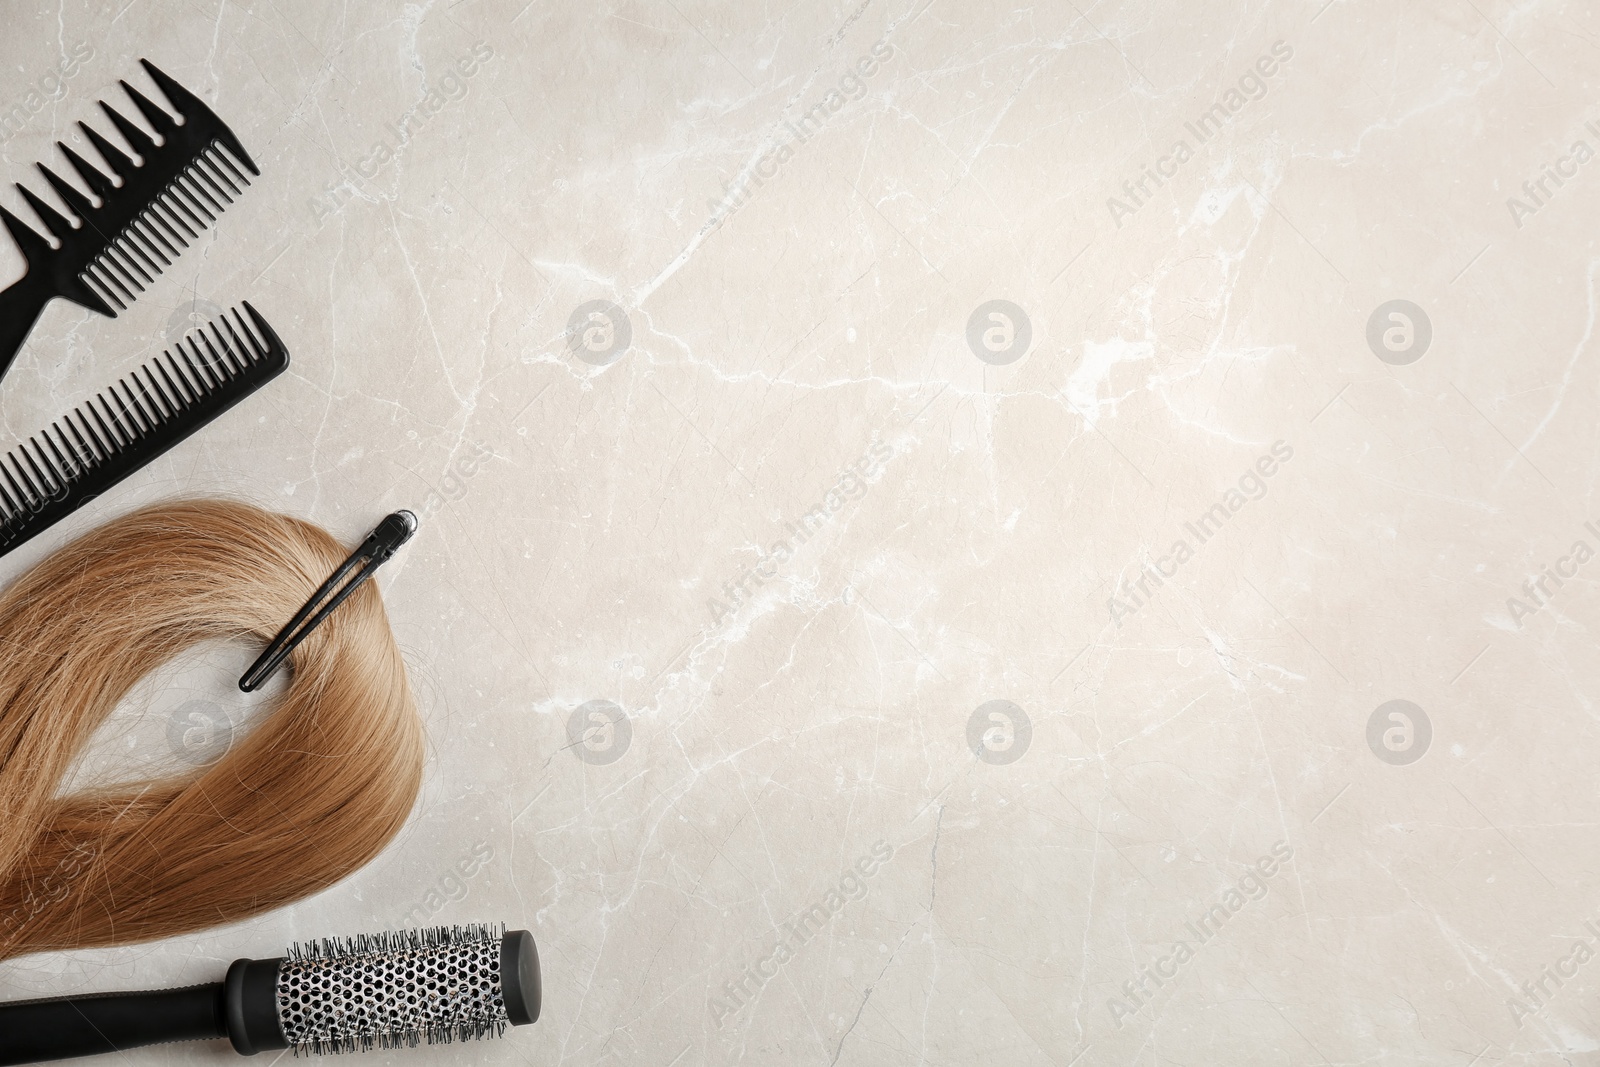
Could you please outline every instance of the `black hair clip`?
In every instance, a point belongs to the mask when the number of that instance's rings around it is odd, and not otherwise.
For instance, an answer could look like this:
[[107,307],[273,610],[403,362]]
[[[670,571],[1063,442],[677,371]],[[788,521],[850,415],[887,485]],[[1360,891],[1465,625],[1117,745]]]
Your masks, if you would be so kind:
[[[362,544],[313,595],[302,608],[278,634],[240,679],[239,689],[250,693],[262,686],[296,647],[409,539],[418,527],[417,517],[408,510],[401,510],[387,516]],[[348,577],[352,569],[363,563],[367,564],[324,605],[323,600]]]

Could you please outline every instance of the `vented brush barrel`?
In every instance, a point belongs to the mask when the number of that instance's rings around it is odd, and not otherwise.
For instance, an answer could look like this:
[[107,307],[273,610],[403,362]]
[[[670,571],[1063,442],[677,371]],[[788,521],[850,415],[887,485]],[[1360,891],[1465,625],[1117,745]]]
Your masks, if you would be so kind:
[[530,933],[476,925],[326,941],[295,950],[283,958],[234,961],[222,983],[168,991],[102,994],[0,1004],[0,1065],[27,1064],[124,1050],[165,1042],[227,1038],[241,1055],[286,1049],[322,1054],[499,1036],[507,1025],[525,1025],[537,1020],[542,997],[537,949]]

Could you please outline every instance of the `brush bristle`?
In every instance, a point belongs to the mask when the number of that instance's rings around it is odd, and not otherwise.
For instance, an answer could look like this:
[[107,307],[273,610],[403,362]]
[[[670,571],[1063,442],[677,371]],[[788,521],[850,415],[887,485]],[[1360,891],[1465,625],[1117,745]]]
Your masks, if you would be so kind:
[[325,939],[294,945],[280,968],[277,990],[279,1020],[294,1052],[320,1055],[409,1047],[501,1036],[509,1023],[501,987],[500,962],[504,925],[474,924]]

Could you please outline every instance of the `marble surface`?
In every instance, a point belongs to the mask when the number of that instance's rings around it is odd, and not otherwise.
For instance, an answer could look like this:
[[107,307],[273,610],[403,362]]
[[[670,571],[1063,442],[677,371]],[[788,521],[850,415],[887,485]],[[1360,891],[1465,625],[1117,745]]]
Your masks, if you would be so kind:
[[[381,579],[430,735],[425,792],[406,831],[369,867],[317,898],[239,926],[164,944],[26,958],[0,966],[3,996],[190,984],[300,939],[428,922],[502,921],[534,930],[544,959],[545,1017],[499,1041],[367,1056],[399,1064],[1576,1064],[1600,1051],[1600,900],[1593,751],[1600,749],[1596,344],[1600,13],[1570,0],[990,3],[974,0],[761,4],[674,0],[375,3],[3,0],[0,149],[7,181],[29,181],[70,129],[148,57],[212,104],[262,165],[255,188],[120,320],[53,305],[0,389],[8,446],[155,353],[193,319],[248,298],[277,326],[295,357],[283,380],[1,565],[6,578],[71,536],[148,500],[229,493],[318,521],[353,543],[396,506],[423,514],[422,531]],[[227,673],[249,650],[216,648],[150,681],[103,736],[95,768],[197,758],[251,708],[224,709]],[[223,1044],[127,1054],[133,1064],[234,1062]],[[21,258],[0,241],[0,280],[20,274]]]

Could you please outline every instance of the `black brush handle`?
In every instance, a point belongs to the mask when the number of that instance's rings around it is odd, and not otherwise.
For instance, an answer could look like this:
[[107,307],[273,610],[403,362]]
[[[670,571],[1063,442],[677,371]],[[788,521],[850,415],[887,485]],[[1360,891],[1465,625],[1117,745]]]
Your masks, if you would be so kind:
[[239,959],[232,964],[224,981],[172,990],[95,994],[0,1004],[0,1067],[35,1063],[121,1051],[161,1043],[228,1038],[237,1052],[246,1055],[289,1047],[278,1018],[275,989],[282,958],[262,960]]
[[32,273],[0,292],[0,377],[5,374],[49,301],[55,295],[39,282],[36,274]]
[[226,1037],[224,984],[213,983],[174,990],[104,994],[39,1000],[0,1005],[0,1065],[18,1065],[119,1051],[164,1042]]

